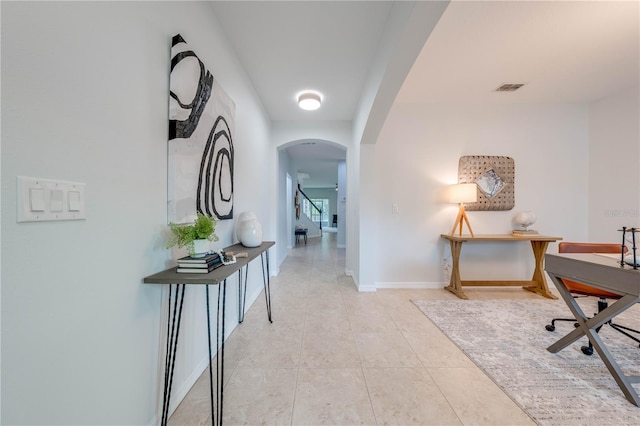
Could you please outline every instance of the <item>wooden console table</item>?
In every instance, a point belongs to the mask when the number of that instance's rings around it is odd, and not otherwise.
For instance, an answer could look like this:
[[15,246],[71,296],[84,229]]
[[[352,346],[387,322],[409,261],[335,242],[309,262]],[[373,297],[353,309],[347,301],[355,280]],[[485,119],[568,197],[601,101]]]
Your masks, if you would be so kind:
[[[163,407],[161,425],[166,426],[168,421],[169,407],[181,319],[186,285],[205,285],[206,291],[207,323],[207,339],[209,351],[209,369],[212,424],[217,425],[222,425],[223,392],[224,374],[224,350],[226,279],[236,272],[239,272],[239,307],[239,323],[244,320],[244,305],[246,294],[247,275],[248,263],[260,255],[263,275],[263,280],[268,319],[271,323],[270,281],[268,249],[276,243],[272,241],[264,241],[260,246],[253,248],[247,248],[238,243],[222,250],[235,253],[247,252],[249,257],[236,259],[236,263],[222,266],[206,274],[177,273],[175,267],[144,278],[143,282],[150,284],[169,284],[168,316],[164,382]],[[218,285],[217,311],[216,318],[221,318],[221,330],[216,323],[216,349],[220,347],[219,354],[216,358],[216,376],[214,381],[212,370],[212,352],[211,329],[209,297],[209,285]],[[244,292],[242,288],[242,272],[245,268]],[[216,386],[216,397],[214,401],[214,382]],[[175,296],[172,288],[175,284]]]
[[[531,235],[514,235],[510,234],[498,235],[477,235],[473,236],[467,235],[458,236],[454,235],[442,234],[441,237],[449,241],[451,249],[453,262],[450,283],[445,289],[453,293],[460,298],[464,299],[468,299],[468,297],[461,287],[466,286],[521,286],[526,290],[537,293],[545,297],[553,299],[558,299],[555,295],[550,292],[545,278],[543,265],[545,253],[550,242],[554,242],[563,239],[559,237],[544,236],[535,234]],[[468,242],[511,242],[529,241],[532,247],[535,260],[535,269],[531,280],[526,281],[518,280],[499,281],[499,280],[482,281],[476,280],[462,280],[460,274],[460,256],[463,243]]]

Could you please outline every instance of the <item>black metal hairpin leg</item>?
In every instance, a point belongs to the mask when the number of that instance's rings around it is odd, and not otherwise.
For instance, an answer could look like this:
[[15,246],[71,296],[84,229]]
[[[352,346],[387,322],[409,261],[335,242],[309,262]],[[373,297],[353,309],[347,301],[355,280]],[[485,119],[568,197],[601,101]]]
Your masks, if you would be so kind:
[[[264,290],[267,309],[268,318],[271,323],[272,321],[271,303],[270,290],[270,283],[269,262],[269,258],[268,249],[266,251],[260,254],[261,258],[261,262],[263,277]],[[266,276],[265,273],[265,256],[266,258]]]
[[[218,286],[217,313],[217,317],[221,322],[221,327],[216,327],[216,349],[220,348],[216,357],[216,379],[215,383],[216,389],[216,398],[214,401],[214,386],[212,365],[213,357],[211,338],[210,305],[209,300],[209,285],[205,285],[206,291],[207,322],[209,357],[210,398],[211,404],[212,425],[222,425],[223,405],[224,367],[224,343],[225,321],[226,293],[226,280]],[[220,315],[221,306],[222,304],[222,315]]]
[[163,407],[161,425],[166,426],[168,419],[169,406],[175,362],[176,354],[178,343],[178,338],[185,291],[185,284],[177,284],[175,294],[173,298],[173,314],[172,311],[172,289],[173,285],[169,285],[168,319],[167,324],[167,336],[165,362],[165,372],[163,398]]
[[[238,315],[239,323],[242,323],[244,319],[246,302],[247,276],[248,278],[248,264],[245,267],[238,270],[239,277],[238,282],[238,301],[239,299],[238,308]],[[242,278],[243,274],[242,273],[243,268],[245,270],[244,279],[244,286],[243,288]]]

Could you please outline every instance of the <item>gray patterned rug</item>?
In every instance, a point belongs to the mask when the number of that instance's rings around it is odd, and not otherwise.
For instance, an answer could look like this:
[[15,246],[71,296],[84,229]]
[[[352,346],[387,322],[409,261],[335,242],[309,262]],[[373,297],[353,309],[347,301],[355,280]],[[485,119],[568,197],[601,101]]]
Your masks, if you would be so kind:
[[[556,332],[547,332],[544,327],[554,317],[572,317],[563,301],[543,300],[415,300],[414,304],[431,320],[479,367],[540,425],[640,425],[640,409],[628,402],[595,351],[591,357],[582,354],[580,347],[588,342],[584,338],[556,354],[552,354],[545,349],[574,328],[571,322],[556,323]],[[599,334],[626,375],[640,375],[640,348],[631,340],[605,325]],[[635,306],[615,319],[618,323],[640,329],[640,306]],[[580,304],[587,314],[597,311],[593,298],[580,299]],[[633,386],[640,394],[640,383]]]

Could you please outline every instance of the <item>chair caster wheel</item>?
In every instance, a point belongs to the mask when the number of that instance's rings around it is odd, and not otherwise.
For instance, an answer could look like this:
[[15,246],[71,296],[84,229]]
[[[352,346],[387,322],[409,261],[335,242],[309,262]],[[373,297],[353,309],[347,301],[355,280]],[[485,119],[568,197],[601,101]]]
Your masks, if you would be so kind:
[[589,356],[593,354],[593,348],[587,346],[582,346],[581,349],[582,353]]
[[551,332],[555,331],[555,326],[550,324],[546,325],[545,328],[546,330]]

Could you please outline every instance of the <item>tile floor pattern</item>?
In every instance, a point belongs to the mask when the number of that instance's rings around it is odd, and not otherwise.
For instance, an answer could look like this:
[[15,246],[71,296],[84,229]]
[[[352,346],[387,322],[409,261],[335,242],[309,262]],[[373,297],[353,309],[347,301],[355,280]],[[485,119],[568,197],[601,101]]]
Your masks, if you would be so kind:
[[[245,316],[245,321],[235,329],[225,345],[225,380],[223,425],[527,425],[535,423],[480,370],[411,303],[411,299],[456,298],[445,290],[380,290],[374,293],[358,293],[352,279],[344,274],[344,250],[336,249],[335,234],[325,233],[323,237],[310,238],[307,245],[296,245],[280,267],[280,274],[271,280],[273,324],[267,322],[264,298],[258,298]],[[206,370],[169,420],[170,426],[211,424],[207,374]],[[467,290],[471,298],[539,298],[519,288],[496,290],[483,288]]]

